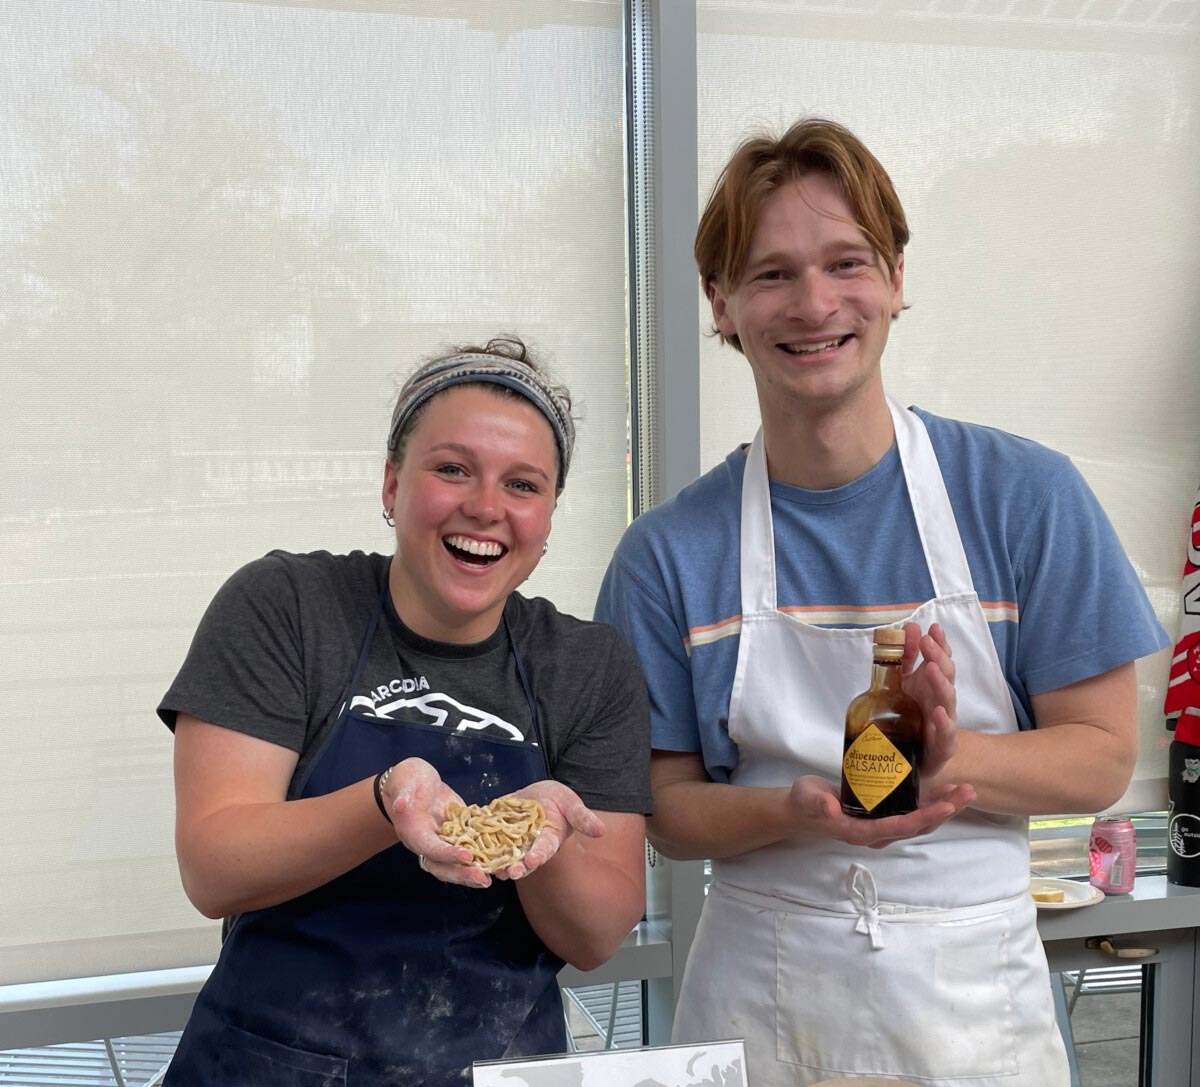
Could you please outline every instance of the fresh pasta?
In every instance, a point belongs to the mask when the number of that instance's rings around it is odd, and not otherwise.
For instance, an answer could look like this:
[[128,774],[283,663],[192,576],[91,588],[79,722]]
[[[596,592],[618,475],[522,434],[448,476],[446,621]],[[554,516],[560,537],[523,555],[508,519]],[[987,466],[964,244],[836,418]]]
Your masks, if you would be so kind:
[[452,802],[446,805],[446,818],[438,832],[442,839],[453,845],[467,848],[471,852],[474,865],[489,873],[494,873],[521,860],[546,822],[545,811],[537,800],[506,796],[498,798],[487,805],[462,805]]

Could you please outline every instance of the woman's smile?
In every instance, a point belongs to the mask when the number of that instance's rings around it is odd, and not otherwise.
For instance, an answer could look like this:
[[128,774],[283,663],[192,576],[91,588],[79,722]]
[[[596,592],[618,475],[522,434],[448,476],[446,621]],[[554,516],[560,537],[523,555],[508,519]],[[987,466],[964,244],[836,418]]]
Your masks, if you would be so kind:
[[476,538],[460,534],[443,536],[443,544],[454,559],[471,566],[484,567],[491,565],[503,556],[508,550],[506,546],[494,540]]

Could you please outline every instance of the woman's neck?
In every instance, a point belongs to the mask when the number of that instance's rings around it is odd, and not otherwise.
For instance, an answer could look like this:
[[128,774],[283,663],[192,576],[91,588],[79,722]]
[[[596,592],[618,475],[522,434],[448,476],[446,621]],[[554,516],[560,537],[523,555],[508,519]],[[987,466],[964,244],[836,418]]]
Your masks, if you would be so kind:
[[424,592],[406,575],[400,562],[393,556],[389,570],[388,581],[389,593],[395,614],[409,630],[427,640],[458,645],[471,645],[486,641],[499,627],[503,614],[504,602],[483,613],[461,615],[439,606],[439,601],[430,592]]

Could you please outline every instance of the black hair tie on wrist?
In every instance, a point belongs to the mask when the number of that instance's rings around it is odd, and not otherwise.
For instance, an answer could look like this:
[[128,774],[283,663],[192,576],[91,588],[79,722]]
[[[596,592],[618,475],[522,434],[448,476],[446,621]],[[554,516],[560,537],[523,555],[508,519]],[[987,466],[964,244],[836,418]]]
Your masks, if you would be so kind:
[[391,768],[390,767],[376,775],[373,784],[373,793],[375,801],[381,813],[391,826],[392,821],[384,801],[382,793],[382,787],[383,781],[389,773]]

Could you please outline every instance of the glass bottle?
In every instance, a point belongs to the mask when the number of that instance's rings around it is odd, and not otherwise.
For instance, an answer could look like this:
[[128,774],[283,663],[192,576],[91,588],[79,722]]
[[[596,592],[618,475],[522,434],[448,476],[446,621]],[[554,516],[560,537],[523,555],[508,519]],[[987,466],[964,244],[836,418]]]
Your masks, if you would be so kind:
[[849,815],[865,818],[878,818],[909,813],[919,805],[919,767],[923,752],[923,714],[918,704],[901,689],[905,634],[902,629],[882,628],[874,630],[871,687],[851,700],[846,715],[840,799],[842,810]]

